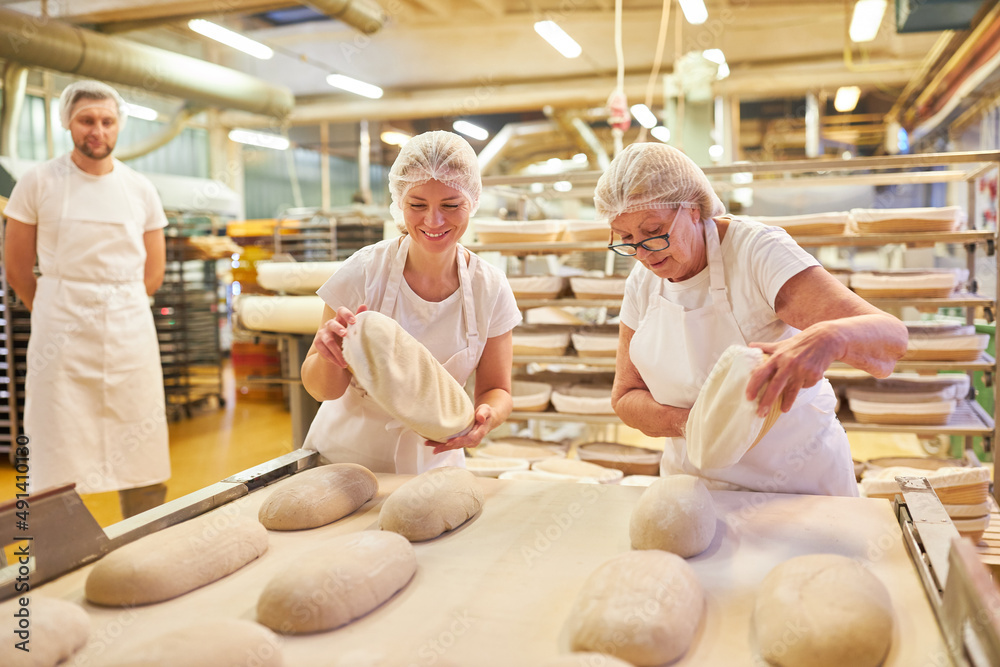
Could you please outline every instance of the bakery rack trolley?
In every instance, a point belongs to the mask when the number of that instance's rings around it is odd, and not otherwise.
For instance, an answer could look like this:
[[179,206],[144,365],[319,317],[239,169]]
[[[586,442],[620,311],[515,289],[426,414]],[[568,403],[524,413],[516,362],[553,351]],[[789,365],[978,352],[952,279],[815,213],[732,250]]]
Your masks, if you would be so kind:
[[13,464],[14,444],[21,431],[25,400],[25,389],[27,344],[30,333],[30,313],[7,283],[4,268],[0,265],[0,454],[6,454]]
[[342,261],[361,248],[384,239],[384,216],[376,215],[361,206],[325,210],[317,208],[297,208],[287,209],[277,218],[273,233],[275,254],[286,254],[298,261]]

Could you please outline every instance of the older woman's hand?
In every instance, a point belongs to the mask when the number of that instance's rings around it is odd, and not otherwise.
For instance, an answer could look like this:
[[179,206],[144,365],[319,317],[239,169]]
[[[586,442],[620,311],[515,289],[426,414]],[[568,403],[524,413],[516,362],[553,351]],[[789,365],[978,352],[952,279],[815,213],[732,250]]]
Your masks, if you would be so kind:
[[342,345],[343,338],[346,334],[347,326],[355,323],[355,315],[367,310],[367,306],[361,304],[356,313],[352,313],[349,308],[339,307],[336,311],[336,315],[323,323],[319,328],[314,338],[313,345],[320,356],[342,368],[347,368],[347,363],[343,356]]
[[439,454],[443,452],[456,449],[477,447],[489,432],[495,411],[488,403],[482,403],[475,409],[475,421],[472,429],[464,435],[453,438],[444,443],[425,441],[425,445],[430,446],[434,448],[433,454]]
[[773,343],[751,343],[750,347],[758,348],[769,355],[752,373],[747,385],[746,396],[749,401],[759,397],[758,416],[766,416],[774,402],[780,400],[781,410],[787,413],[791,408],[800,390],[813,386],[822,380],[825,372],[833,361],[843,356],[845,343],[836,333],[821,323],[785,340]]

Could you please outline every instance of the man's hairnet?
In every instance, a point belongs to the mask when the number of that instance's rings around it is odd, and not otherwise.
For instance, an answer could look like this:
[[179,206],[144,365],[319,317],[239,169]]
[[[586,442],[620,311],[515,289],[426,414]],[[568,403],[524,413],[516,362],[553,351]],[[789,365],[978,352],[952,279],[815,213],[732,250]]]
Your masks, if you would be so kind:
[[118,114],[119,128],[123,127],[127,116],[125,112],[125,102],[116,90],[103,82],[92,80],[83,80],[72,83],[64,89],[60,97],[60,118],[63,129],[69,129],[72,108],[78,99],[99,100],[110,99],[115,102]]
[[725,207],[713,190],[704,172],[689,158],[680,151],[664,143],[633,143],[616,156],[599,180],[595,190],[594,200],[598,217],[610,222],[623,213],[641,210],[687,207],[699,209],[702,220],[725,214]]
[[403,224],[402,207],[404,195],[412,188],[432,180],[436,180],[461,192],[468,199],[470,206],[470,218],[478,210],[482,184],[477,155],[469,143],[459,135],[446,131],[432,131],[415,136],[403,146],[388,175],[390,192],[392,199],[390,210],[397,225]]

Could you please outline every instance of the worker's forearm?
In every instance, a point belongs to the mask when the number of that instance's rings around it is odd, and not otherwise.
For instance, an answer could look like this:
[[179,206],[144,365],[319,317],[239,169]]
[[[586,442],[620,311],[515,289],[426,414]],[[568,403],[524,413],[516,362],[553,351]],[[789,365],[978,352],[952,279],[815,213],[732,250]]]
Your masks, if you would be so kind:
[[158,275],[148,275],[144,277],[145,290],[148,296],[153,296],[162,285],[164,277],[163,273],[159,273]]
[[21,300],[25,304],[29,311],[33,309],[33,302],[37,286],[37,279],[31,267],[26,271],[20,271],[14,270],[9,272],[7,278],[10,286]]
[[309,394],[318,401],[333,400],[342,397],[350,383],[351,375],[348,371],[325,359],[319,353],[310,353],[302,364],[301,375],[303,385]]
[[627,425],[637,429],[646,435],[652,437],[676,437],[684,435],[684,430],[690,410],[659,404],[646,389],[632,389],[621,396],[614,404],[614,409],[619,418]]
[[832,346],[841,350],[836,359],[878,377],[887,377],[893,370],[897,361],[907,350],[908,334],[905,326],[899,319],[887,314],[867,314],[817,323],[802,333],[808,335],[814,333],[811,329],[819,329],[818,333],[838,342],[831,343]]
[[492,409],[492,415],[487,424],[487,430],[491,431],[506,421],[512,410],[512,398],[509,392],[500,388],[495,388],[485,392],[476,399],[475,403],[477,407],[482,404],[488,404]]

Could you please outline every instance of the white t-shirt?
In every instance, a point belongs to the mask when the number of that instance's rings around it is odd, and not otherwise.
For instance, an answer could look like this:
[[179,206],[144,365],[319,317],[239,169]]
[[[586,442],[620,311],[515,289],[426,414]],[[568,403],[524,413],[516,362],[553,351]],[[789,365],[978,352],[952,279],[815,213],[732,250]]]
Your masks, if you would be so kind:
[[[778,319],[773,306],[778,292],[791,277],[810,267],[819,265],[818,261],[806,252],[781,228],[767,226],[747,218],[732,218],[721,246],[728,297],[736,320],[747,342],[773,342],[793,336],[798,331]],[[672,282],[659,278],[637,261],[627,280],[620,321],[636,331],[648,309],[651,298],[658,295],[690,311],[710,304],[710,275],[707,267],[696,275],[684,281]]]
[[[403,279],[391,316],[409,333],[427,347],[441,364],[467,346],[462,297],[460,288],[440,302],[428,302],[417,295]],[[352,255],[316,293],[333,309],[346,305],[353,313],[362,303],[373,310],[380,310],[391,266],[398,248],[399,239],[389,239],[363,248]],[[481,349],[487,339],[506,333],[515,327],[522,319],[511,289],[503,273],[470,253],[470,273]]]
[[129,202],[122,202],[123,210],[131,210],[144,231],[166,228],[167,222],[159,195],[149,180],[117,159],[113,159],[114,169],[106,175],[95,175],[85,172],[75,165],[67,154],[30,168],[17,182],[5,210],[5,216],[30,225],[37,225],[36,245],[40,272],[44,275],[56,273],[55,256],[58,239],[58,232],[68,185],[74,192],[86,187],[88,197],[94,197],[96,201],[120,201],[123,191]]

